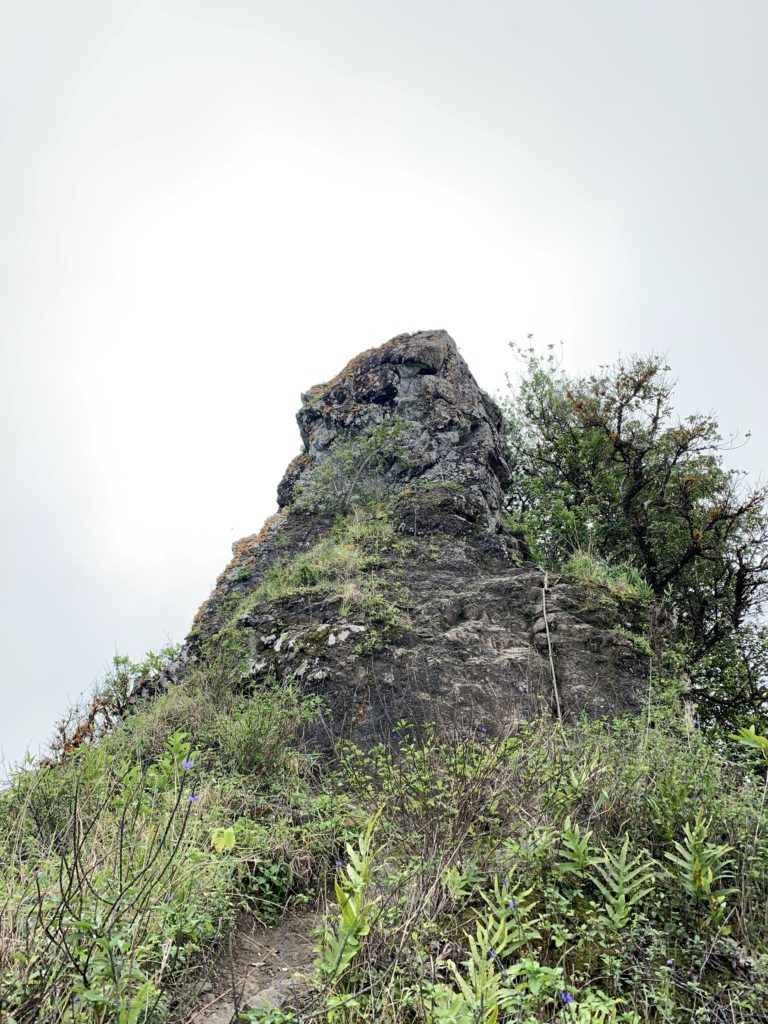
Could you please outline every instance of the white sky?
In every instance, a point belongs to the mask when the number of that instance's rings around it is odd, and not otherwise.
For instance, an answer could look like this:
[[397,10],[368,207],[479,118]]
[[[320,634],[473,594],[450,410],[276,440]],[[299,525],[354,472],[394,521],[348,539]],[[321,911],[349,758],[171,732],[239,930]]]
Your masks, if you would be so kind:
[[122,0],[0,0],[0,529],[1,750],[13,761],[46,740],[59,713],[102,672],[116,650],[134,655],[183,636],[238,537],[255,531],[274,508],[276,484],[300,444],[294,418],[301,391],[334,375],[351,356],[402,331],[444,327],[453,335],[482,385],[494,392],[511,364],[506,342],[535,331],[537,341],[564,341],[567,367],[584,370],[629,352],[666,351],[680,380],[680,411],[716,411],[726,430],[754,431],[739,461],[757,476],[765,464],[768,190],[766,3],[689,0],[527,0]]

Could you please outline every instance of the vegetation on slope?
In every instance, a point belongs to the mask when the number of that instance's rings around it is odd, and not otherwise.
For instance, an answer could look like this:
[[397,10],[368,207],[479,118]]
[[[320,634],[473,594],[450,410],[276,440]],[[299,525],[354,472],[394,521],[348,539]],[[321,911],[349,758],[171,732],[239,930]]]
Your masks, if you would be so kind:
[[[531,722],[504,736],[493,736],[483,727],[445,739],[403,724],[396,746],[365,751],[344,744],[333,763],[315,764],[294,742],[294,732],[321,710],[285,687],[241,695],[229,686],[240,667],[221,658],[201,669],[193,686],[174,690],[138,711],[111,734],[54,766],[24,769],[0,804],[0,842],[5,870],[1,879],[0,1012],[6,1022],[59,1021],[79,1024],[186,1021],[214,957],[224,957],[230,933],[242,911],[271,922],[302,902],[326,911],[299,1005],[267,1013],[242,1007],[233,1020],[411,1021],[432,1024],[505,1021],[657,1022],[757,1020],[768,991],[768,831],[763,754],[758,736],[719,750],[683,715],[661,728],[631,719],[561,728],[549,721]],[[653,717],[669,718],[674,699]]]
[[566,375],[551,352],[543,357],[531,349],[520,352],[525,366],[505,406],[508,434],[513,453],[510,510],[536,557],[545,567],[563,566],[576,557],[583,567],[585,557],[614,572],[640,574],[654,601],[656,645],[659,656],[675,654],[676,672],[685,663],[687,691],[707,724],[718,727],[765,723],[765,678],[768,667],[768,636],[761,614],[768,590],[768,516],[766,487],[750,487],[741,472],[725,467],[724,458],[734,441],[724,442],[715,418],[699,414],[678,418],[672,404],[674,386],[661,359],[633,357],[583,378]]
[[267,922],[280,916],[288,903],[316,890],[317,878],[325,876],[340,842],[335,811],[326,797],[311,785],[312,762],[291,743],[297,727],[317,714],[316,704],[285,687],[241,693],[239,656],[220,651],[185,685],[142,707],[110,733],[49,765],[21,769],[0,801],[0,853],[4,868],[0,883],[0,1021],[44,1021],[133,1022],[183,1019],[195,992],[191,980],[209,960],[237,910],[245,908]]
[[[527,722],[500,736],[489,722],[464,723],[462,734],[438,737],[427,727],[402,722],[391,746],[364,750],[342,743],[332,758],[316,759],[302,747],[302,732],[324,713],[320,703],[283,680],[254,688],[238,628],[220,630],[184,684],[147,703],[131,704],[131,694],[175,655],[169,650],[137,666],[121,658],[87,710],[63,726],[48,762],[22,766],[0,804],[0,1021],[4,1024],[180,1024],[193,1021],[207,978],[227,965],[242,915],[273,924],[301,905],[321,911],[314,958],[286,1006],[255,1010],[232,1001],[232,1021],[424,1024],[734,1024],[768,1019],[768,740],[763,740],[766,639],[759,620],[768,574],[764,497],[724,468],[717,426],[710,418],[672,419],[670,383],[656,360],[634,360],[586,379],[568,379],[552,361],[528,355],[526,373],[506,413],[517,466],[507,515],[542,566],[568,574],[604,599],[647,609],[651,625],[644,642],[654,667],[647,715],[563,726],[548,720]],[[257,603],[304,592],[334,593],[378,622],[377,644],[400,613],[376,578],[379,547],[394,540],[385,493],[374,487],[367,506],[360,481],[397,442],[385,433],[372,439],[368,462],[352,460],[351,447],[314,485],[334,500],[338,518],[330,536],[283,560],[245,600]]]

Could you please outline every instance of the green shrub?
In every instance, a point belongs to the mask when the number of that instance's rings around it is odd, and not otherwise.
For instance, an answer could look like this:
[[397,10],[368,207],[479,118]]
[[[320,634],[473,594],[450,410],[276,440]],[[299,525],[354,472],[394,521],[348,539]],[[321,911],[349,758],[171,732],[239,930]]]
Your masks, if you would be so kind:
[[316,718],[319,712],[318,699],[301,697],[290,684],[278,688],[267,688],[254,695],[242,698],[217,716],[211,731],[211,740],[223,770],[248,774],[263,774],[272,779],[281,776],[297,757],[291,742],[299,726]]
[[344,513],[359,503],[370,504],[387,497],[398,487],[397,481],[408,467],[404,438],[410,426],[400,417],[395,416],[365,430],[353,437],[337,437],[331,444],[328,451],[313,469],[294,497],[293,506],[297,509],[308,511],[327,510]]
[[[337,1021],[501,1022],[600,1021],[628,1024],[720,1020],[743,1024],[759,1018],[768,987],[767,930],[762,909],[768,890],[763,866],[768,852],[766,807],[756,800],[755,785],[732,755],[712,745],[681,716],[666,727],[651,728],[630,718],[563,729],[543,721],[522,726],[501,737],[492,737],[481,728],[447,739],[404,726],[398,743],[365,752],[346,745],[340,750],[339,787],[370,813],[381,810],[371,856],[365,933],[345,969],[343,992],[320,985],[316,997]],[[754,951],[745,970],[743,950]]]

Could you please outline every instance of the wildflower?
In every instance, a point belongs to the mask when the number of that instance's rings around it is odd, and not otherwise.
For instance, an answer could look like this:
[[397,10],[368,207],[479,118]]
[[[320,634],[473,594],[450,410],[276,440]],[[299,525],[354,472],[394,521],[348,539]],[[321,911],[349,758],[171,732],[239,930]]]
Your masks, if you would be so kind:
[[182,761],[182,768],[184,772],[189,771],[194,765],[194,760],[190,759],[188,760],[186,759]]
[[574,999],[573,995],[568,992],[560,992],[560,998],[563,1003],[567,1005],[573,1003]]
[[336,860],[334,865],[338,868],[342,868],[344,866],[344,862],[340,860]]
[[188,802],[191,803],[198,801],[200,798],[198,794],[190,794],[187,799]]
[[673,966],[675,962],[674,958],[668,958],[666,961],[667,966]]
[[170,902],[173,898],[173,894],[172,892],[168,892],[165,897],[165,902]]
[[517,905],[516,901],[512,898],[508,901],[507,905],[509,909],[513,911],[517,909]]

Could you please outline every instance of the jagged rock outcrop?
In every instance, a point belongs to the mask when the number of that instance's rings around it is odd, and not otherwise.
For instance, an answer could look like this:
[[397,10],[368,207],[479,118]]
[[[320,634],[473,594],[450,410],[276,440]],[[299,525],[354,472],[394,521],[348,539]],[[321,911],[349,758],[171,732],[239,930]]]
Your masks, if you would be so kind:
[[333,454],[334,444],[395,420],[401,423],[402,454],[398,460],[391,460],[385,471],[389,483],[399,480],[458,484],[475,504],[475,517],[491,529],[498,523],[504,488],[509,479],[508,455],[499,409],[476,383],[452,339],[443,331],[399,335],[379,348],[368,350],[351,361],[330,383],[314,387],[302,396],[303,405],[297,417],[304,449],[277,489],[280,507],[289,506],[296,491]]
[[329,738],[349,734],[364,742],[386,735],[400,719],[490,730],[545,711],[554,714],[559,700],[564,716],[636,708],[647,681],[647,660],[627,634],[636,613],[543,572],[527,558],[523,545],[504,524],[503,500],[510,469],[499,408],[477,385],[452,339],[443,331],[401,335],[357,357],[330,382],[304,393],[298,418],[304,450],[292,463],[278,489],[280,510],[258,534],[235,543],[232,560],[198,615],[175,674],[182,679],[189,664],[221,644],[235,642],[247,654],[247,686],[291,678],[322,697],[328,710],[322,722]]

